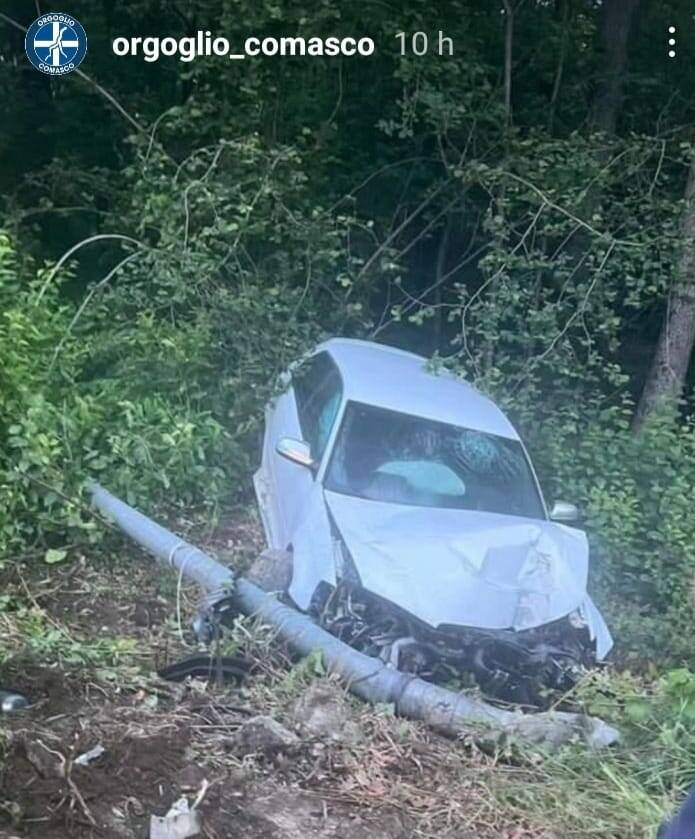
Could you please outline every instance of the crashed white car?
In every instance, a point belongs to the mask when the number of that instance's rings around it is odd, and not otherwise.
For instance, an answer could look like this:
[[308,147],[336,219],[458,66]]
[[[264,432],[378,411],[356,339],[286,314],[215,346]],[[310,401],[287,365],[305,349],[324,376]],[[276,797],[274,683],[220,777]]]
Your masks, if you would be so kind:
[[576,508],[560,501],[548,513],[534,470],[518,434],[500,409],[472,386],[448,373],[432,373],[421,356],[370,342],[336,338],[322,344],[288,372],[285,390],[267,407],[262,462],[253,479],[268,543],[286,564],[286,596],[345,641],[398,667],[438,681],[462,675],[473,679],[488,694],[512,701],[540,704],[548,689],[566,690],[578,671],[604,658],[613,644],[604,620],[587,593],[588,547],[584,532],[562,523],[576,518]]

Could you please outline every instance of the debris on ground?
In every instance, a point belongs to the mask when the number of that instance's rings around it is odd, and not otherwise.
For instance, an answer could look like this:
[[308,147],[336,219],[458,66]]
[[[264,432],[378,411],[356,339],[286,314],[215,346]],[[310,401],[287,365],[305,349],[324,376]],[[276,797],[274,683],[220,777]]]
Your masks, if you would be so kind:
[[225,682],[240,683],[248,673],[251,664],[239,656],[232,656],[197,654],[165,666],[158,671],[160,678],[170,681],[181,682],[189,678],[195,678],[207,680],[214,680],[219,684]]
[[195,808],[191,808],[186,797],[182,796],[174,803],[165,816],[161,817],[152,815],[150,819],[150,839],[189,839],[200,834],[202,827],[200,813]]
[[293,718],[303,731],[310,735],[329,740],[349,744],[356,744],[364,741],[364,734],[354,717],[351,706],[344,689],[333,680],[316,682],[308,687],[305,693],[298,698],[293,708]]
[[259,715],[251,718],[243,723],[237,733],[227,740],[228,744],[238,752],[268,755],[276,754],[280,752],[289,753],[296,752],[301,744],[299,737],[271,717],[263,715]]
[[25,709],[29,706],[29,700],[21,694],[10,691],[0,690],[0,713],[10,713]]
[[19,738],[19,742],[23,748],[26,757],[41,778],[65,778],[66,772],[66,762],[64,756],[54,748],[51,748],[39,739],[35,739],[28,737]]
[[96,746],[78,756],[74,761],[75,765],[86,766],[101,757],[105,753],[105,749],[102,744],[97,744]]

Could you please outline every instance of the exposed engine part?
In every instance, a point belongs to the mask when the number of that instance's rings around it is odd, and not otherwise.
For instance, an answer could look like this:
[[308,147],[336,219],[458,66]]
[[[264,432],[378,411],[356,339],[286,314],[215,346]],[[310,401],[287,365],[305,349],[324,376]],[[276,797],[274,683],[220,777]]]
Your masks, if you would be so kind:
[[223,593],[218,595],[205,597],[198,609],[191,623],[191,627],[199,643],[209,645],[219,638],[221,633],[221,626],[227,617],[235,615],[237,610],[232,597],[228,594]]
[[384,652],[388,651],[387,663],[391,666],[397,669],[401,669],[401,658],[403,651],[407,648],[417,652],[419,645],[416,639],[412,637],[404,637],[396,640],[388,647],[383,648]]
[[539,627],[520,631],[446,627],[435,629],[422,624],[392,604],[364,590],[342,582],[335,588],[323,583],[317,590],[311,610],[320,625],[361,652],[377,657],[402,672],[412,673],[438,684],[457,682],[463,686],[477,685],[489,698],[545,708],[558,695],[570,690],[583,670],[596,664],[593,648],[585,622],[573,616]]

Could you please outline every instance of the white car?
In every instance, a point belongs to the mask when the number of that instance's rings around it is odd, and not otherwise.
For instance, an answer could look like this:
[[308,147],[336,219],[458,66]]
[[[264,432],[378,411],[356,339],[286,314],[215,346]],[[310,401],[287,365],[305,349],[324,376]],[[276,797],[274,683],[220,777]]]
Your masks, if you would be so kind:
[[454,674],[470,674],[486,693],[514,701],[539,703],[545,688],[565,690],[578,670],[604,658],[613,644],[607,625],[587,593],[588,545],[584,532],[561,522],[576,519],[576,507],[559,501],[549,514],[534,469],[514,427],[498,407],[469,384],[448,373],[432,373],[423,357],[375,343],[334,337],[322,344],[287,373],[286,389],[267,406],[262,462],[253,479],[268,544],[287,565],[286,596],[354,647],[389,660],[396,667],[440,680]]

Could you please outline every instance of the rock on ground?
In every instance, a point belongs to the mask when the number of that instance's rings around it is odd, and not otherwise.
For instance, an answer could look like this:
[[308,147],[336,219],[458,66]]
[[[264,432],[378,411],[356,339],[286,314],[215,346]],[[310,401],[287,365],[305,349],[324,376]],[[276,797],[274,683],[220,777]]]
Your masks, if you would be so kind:
[[237,732],[229,739],[229,743],[234,749],[248,753],[274,754],[281,752],[291,753],[300,747],[301,741],[297,736],[271,717],[262,715],[258,715],[245,721]]
[[330,680],[314,682],[293,706],[293,718],[308,734],[327,740],[349,744],[356,744],[364,741],[364,735],[359,725],[354,718],[353,710],[342,688]]

